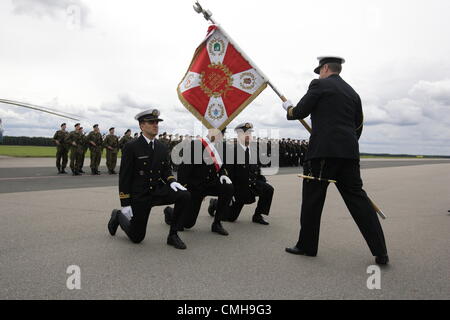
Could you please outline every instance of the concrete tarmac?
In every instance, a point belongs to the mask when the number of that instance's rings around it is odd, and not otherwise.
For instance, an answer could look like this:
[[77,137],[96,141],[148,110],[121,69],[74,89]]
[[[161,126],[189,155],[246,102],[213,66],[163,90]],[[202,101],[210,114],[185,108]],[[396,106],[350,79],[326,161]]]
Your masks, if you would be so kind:
[[[382,221],[388,248],[391,264],[381,269],[381,289],[368,290],[367,281],[371,275],[366,269],[375,263],[366,244],[335,187],[330,185],[322,219],[319,253],[315,258],[286,254],[284,248],[295,244],[298,236],[301,193],[301,181],[296,175],[298,169],[282,169],[280,174],[268,177],[268,181],[276,188],[268,227],[250,222],[256,204],[245,206],[237,223],[222,223],[231,235],[224,237],[210,231],[211,219],[207,213],[208,198],[203,204],[197,224],[192,230],[179,233],[187,245],[188,250],[177,250],[165,244],[168,230],[163,218],[162,207],[154,207],[149,220],[146,239],[139,245],[131,243],[120,228],[115,237],[110,236],[106,226],[111,210],[120,206],[117,187],[117,176],[104,175],[100,176],[65,177],[56,175],[52,159],[35,160],[38,164],[30,171],[30,159],[1,158],[0,163],[0,299],[289,299],[450,299],[450,216],[447,212],[450,208],[450,162],[443,160],[412,160],[405,162],[393,160],[389,165],[383,160],[361,160],[362,175],[367,193],[383,210],[389,218]],[[72,265],[79,266],[81,271],[81,290],[69,290],[66,285],[68,277],[67,268]],[[65,183],[70,187],[63,189]]]

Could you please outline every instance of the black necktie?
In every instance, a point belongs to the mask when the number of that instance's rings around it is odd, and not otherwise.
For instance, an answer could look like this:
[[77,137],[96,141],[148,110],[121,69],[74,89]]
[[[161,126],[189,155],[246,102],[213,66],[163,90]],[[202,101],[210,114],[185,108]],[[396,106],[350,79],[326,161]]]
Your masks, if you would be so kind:
[[246,164],[248,165],[250,161],[249,156],[250,156],[249,151],[249,147],[247,147],[245,151],[245,164]]
[[149,152],[151,159],[153,156],[154,150],[153,145],[153,141],[150,141],[149,146]]

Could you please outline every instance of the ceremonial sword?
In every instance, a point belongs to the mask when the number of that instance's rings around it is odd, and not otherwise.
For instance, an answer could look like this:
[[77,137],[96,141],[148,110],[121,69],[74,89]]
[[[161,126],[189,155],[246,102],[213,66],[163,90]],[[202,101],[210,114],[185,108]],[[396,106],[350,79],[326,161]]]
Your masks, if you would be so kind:
[[[224,35],[228,38],[229,42],[233,44],[236,49],[252,66],[264,79],[267,83],[280,98],[284,103],[287,99],[276,87],[269,79],[256,65],[245,53],[242,49],[240,49],[236,42],[228,35],[224,29],[220,25],[220,29]],[[198,13],[203,15],[205,19],[215,25],[219,25],[212,17],[212,11],[203,9],[203,8],[197,0],[193,6],[194,10]],[[368,197],[371,204],[375,211],[379,214],[382,219],[386,219],[386,217],[376,204]],[[304,126],[307,131],[311,134],[312,130],[308,123],[302,119],[300,119],[301,124]],[[326,180],[309,176],[299,175],[299,177],[308,179],[319,180]],[[337,183],[333,179],[328,181],[330,182]]]

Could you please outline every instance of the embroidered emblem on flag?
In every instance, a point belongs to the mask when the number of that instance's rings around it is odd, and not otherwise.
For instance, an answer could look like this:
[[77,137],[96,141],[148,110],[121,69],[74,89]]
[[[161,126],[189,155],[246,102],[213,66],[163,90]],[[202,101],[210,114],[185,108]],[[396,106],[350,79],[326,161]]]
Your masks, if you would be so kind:
[[249,104],[266,88],[267,82],[248,61],[244,59],[237,49],[224,35],[218,26],[212,24],[205,39],[196,50],[189,68],[177,89],[179,99],[188,110],[208,128],[217,128],[221,130],[225,127]]

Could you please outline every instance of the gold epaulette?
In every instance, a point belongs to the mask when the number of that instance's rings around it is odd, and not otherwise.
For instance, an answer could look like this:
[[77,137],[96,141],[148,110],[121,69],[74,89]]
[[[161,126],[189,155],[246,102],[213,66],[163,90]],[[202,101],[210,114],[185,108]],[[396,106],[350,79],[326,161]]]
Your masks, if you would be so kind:
[[120,199],[126,199],[130,198],[130,194],[125,194],[122,192],[121,191],[119,195]]
[[167,176],[167,181],[171,179],[171,178],[175,179],[175,177],[173,176],[169,176],[168,178]]

